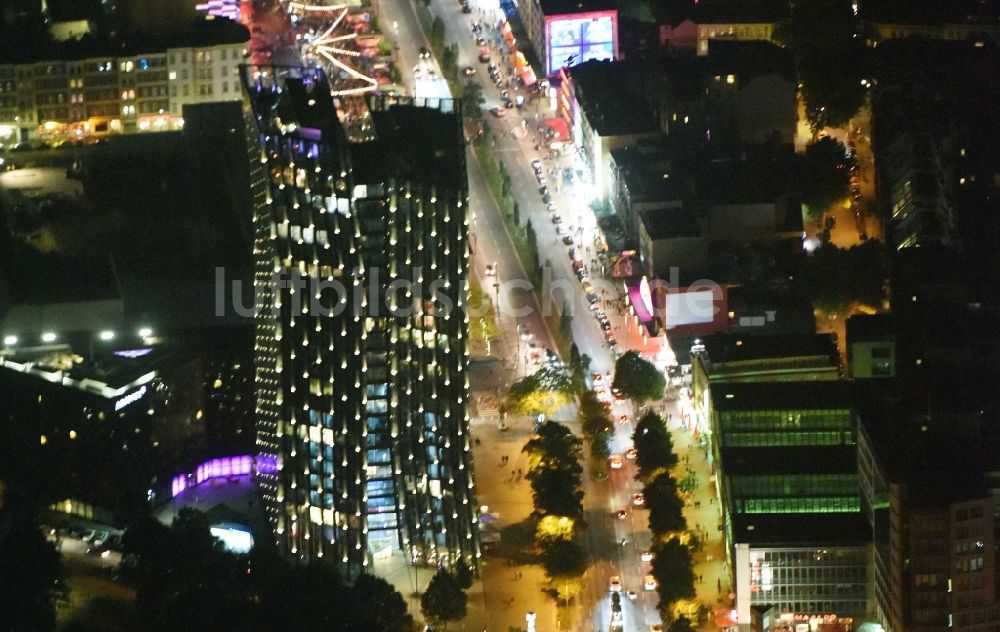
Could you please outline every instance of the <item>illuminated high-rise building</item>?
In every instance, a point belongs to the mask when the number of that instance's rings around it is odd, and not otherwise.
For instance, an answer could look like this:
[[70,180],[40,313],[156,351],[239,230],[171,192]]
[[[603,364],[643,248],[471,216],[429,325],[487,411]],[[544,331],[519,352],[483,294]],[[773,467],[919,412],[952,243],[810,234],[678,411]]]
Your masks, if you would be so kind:
[[324,72],[314,68],[247,67],[244,76],[252,108],[251,132],[259,136],[259,153],[250,157],[257,170],[254,219],[256,235],[258,480],[281,550],[303,560],[335,555],[352,575],[394,558],[417,564],[475,563],[479,549],[468,423],[468,326],[464,308],[468,255],[467,184],[460,111],[453,101],[416,102],[395,97],[333,98]]

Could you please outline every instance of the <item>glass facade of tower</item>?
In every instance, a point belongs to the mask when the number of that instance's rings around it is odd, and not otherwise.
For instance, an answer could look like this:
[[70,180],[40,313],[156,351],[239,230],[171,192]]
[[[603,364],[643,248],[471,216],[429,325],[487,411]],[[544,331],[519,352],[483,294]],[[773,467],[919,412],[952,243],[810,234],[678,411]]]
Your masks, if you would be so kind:
[[425,103],[377,97],[347,103],[332,99],[324,73],[314,68],[247,67],[244,75],[261,152],[254,160],[267,187],[255,210],[257,315],[258,479],[279,544],[286,552],[304,559],[335,555],[351,574],[365,571],[376,560],[401,555],[407,562],[451,565],[461,559],[475,565],[479,548],[468,423],[468,342],[465,310],[468,251],[467,191],[460,114],[452,101]]

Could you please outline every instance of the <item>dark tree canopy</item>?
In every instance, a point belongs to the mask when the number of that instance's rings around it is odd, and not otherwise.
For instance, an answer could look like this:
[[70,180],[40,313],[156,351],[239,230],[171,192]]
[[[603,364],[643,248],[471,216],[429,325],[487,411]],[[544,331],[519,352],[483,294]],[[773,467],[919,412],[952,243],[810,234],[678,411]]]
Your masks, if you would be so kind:
[[774,37],[793,51],[796,55],[799,79],[810,125],[815,132],[829,126],[834,127],[846,124],[864,104],[867,89],[860,81],[869,76],[869,52],[860,34],[858,22],[853,14],[850,0],[811,0],[807,2],[794,2],[789,18],[778,25]]
[[581,390],[580,402],[578,408],[578,418],[583,432],[590,443],[590,452],[595,461],[603,461],[610,456],[610,441],[612,436],[613,422],[593,391],[589,390]]
[[652,411],[647,411],[640,417],[633,434],[633,444],[637,453],[636,458],[638,470],[637,477],[647,482],[651,481],[659,475],[672,469],[679,461],[673,450],[672,439],[661,416]]
[[657,536],[669,533],[682,531],[687,528],[686,521],[683,515],[683,503],[678,494],[677,481],[667,473],[662,473],[645,486],[643,493],[646,505],[649,510],[649,524],[651,532]]
[[507,407],[517,415],[531,415],[540,413],[550,416],[562,406],[569,402],[574,392],[573,381],[565,366],[557,362],[547,361],[534,373],[512,384],[507,394]]
[[554,539],[546,543],[542,550],[541,559],[549,578],[566,577],[579,577],[586,571],[588,563],[587,551],[573,540],[566,540]]
[[205,514],[190,510],[182,510],[170,528],[151,520],[138,523],[126,531],[125,551],[131,561],[122,577],[137,587],[136,616],[143,629],[153,632],[200,632],[208,629],[224,632],[252,629],[292,629],[307,632],[352,632],[363,629],[378,632],[408,632],[413,626],[404,598],[386,581],[370,575],[361,575],[351,584],[344,583],[339,567],[330,563],[292,564],[265,549],[255,549],[248,557],[225,552],[210,532]]
[[644,359],[636,352],[629,350],[616,361],[613,386],[640,405],[647,401],[656,400],[662,397],[667,383],[662,373],[651,363]]
[[870,240],[846,249],[837,248],[831,244],[825,244],[814,252],[807,260],[800,275],[801,286],[818,310],[829,315],[846,314],[857,302],[877,308],[883,299],[887,275],[887,262],[884,246],[878,242]]
[[801,178],[802,200],[809,208],[810,214],[816,217],[821,216],[831,204],[844,198],[848,193],[850,177],[850,161],[846,156],[846,149],[842,143],[831,137],[825,137],[807,146],[801,161]]
[[774,38],[797,53],[815,49],[836,46],[852,38],[855,26],[850,0],[810,0],[806,2],[795,2],[788,18],[776,26]]
[[682,599],[689,599],[695,597],[693,562],[689,548],[683,544],[676,538],[672,538],[653,549],[654,556],[651,572],[658,584],[659,601],[658,608],[662,613],[668,612],[674,603]]
[[667,632],[696,632],[691,620],[682,614],[667,627]]
[[535,509],[538,514],[566,516],[576,519],[582,516],[582,467],[580,463],[582,456],[582,442],[565,426],[556,422],[547,421],[539,428],[537,436],[527,442],[523,450],[529,455],[529,465],[526,477],[531,485]]
[[6,482],[0,477],[0,630],[18,632],[45,632],[55,628],[55,604],[61,594],[62,564],[59,555],[42,534],[32,505],[8,493]]
[[837,127],[845,125],[864,106],[868,88],[861,82],[869,76],[869,51],[862,41],[851,40],[838,47],[818,49],[803,53],[798,62],[798,72],[806,108],[806,114],[812,130],[817,131],[827,127]]
[[440,570],[432,579],[425,592],[421,597],[421,609],[425,619],[434,623],[445,625],[449,622],[459,620],[465,617],[467,610],[467,596],[455,578],[447,570]]

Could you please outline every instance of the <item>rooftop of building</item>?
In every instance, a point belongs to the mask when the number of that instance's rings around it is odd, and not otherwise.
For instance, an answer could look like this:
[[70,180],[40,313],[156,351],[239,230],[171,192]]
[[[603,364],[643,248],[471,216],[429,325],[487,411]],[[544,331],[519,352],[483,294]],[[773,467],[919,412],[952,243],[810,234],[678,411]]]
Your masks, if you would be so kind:
[[541,0],[541,4],[542,14],[546,16],[563,15],[600,11],[617,10],[618,4],[613,0]]
[[950,421],[924,416],[911,419],[905,409],[906,393],[894,394],[900,390],[900,380],[886,381],[871,381],[861,385],[859,401],[860,430],[867,439],[886,478],[891,482],[906,485],[909,489],[908,500],[912,505],[930,507],[977,498],[988,493],[987,474],[1000,466],[1000,443],[978,424],[959,425]]
[[896,326],[894,317],[890,314],[858,314],[851,316],[847,321],[846,328],[848,344],[864,342],[884,341],[893,339],[896,335]]
[[[48,152],[44,159],[60,166],[61,177],[82,183],[82,196],[22,196],[16,191],[0,190],[0,312],[7,306],[40,306],[47,315],[58,305],[122,300],[125,314],[165,325],[193,326],[238,319],[235,310],[227,309],[223,317],[215,312],[217,269],[224,268],[227,281],[249,281],[252,271],[252,235],[248,213],[250,189],[245,127],[241,105],[233,102],[228,122],[216,124],[203,138],[197,120],[202,107],[184,109],[192,128],[183,132],[113,136],[102,144]],[[212,121],[219,122],[217,107],[212,107]],[[64,309],[67,318],[73,318],[72,310]]]
[[699,219],[692,211],[682,208],[662,208],[646,210],[640,213],[640,219],[645,230],[651,239],[656,240],[700,237],[702,233]]
[[1000,25],[1000,2],[996,0],[952,0],[948,2],[941,2],[937,0],[868,0],[859,4],[860,14],[864,19],[880,23],[928,25],[943,24],[985,24]]
[[749,156],[745,159],[713,159],[705,166],[705,179],[716,185],[706,190],[707,202],[711,204],[738,204],[773,203],[788,190],[787,181],[789,172],[784,169],[778,170],[779,163],[761,162]]
[[462,141],[460,115],[435,108],[401,104],[388,106],[385,110],[374,109],[372,113],[377,141],[350,145],[354,176],[359,183],[384,182],[391,178],[445,187],[455,191],[467,190],[464,145]]
[[786,358],[822,358],[836,366],[838,354],[833,334],[817,334],[745,335],[739,334],[721,333],[704,337],[700,341],[713,368],[728,363],[739,363]]
[[149,383],[158,371],[177,361],[178,357],[166,347],[148,344],[141,337],[117,335],[112,341],[101,340],[92,332],[60,332],[58,340],[52,343],[26,337],[19,339],[16,345],[6,346],[0,356],[0,379],[4,379],[4,370],[38,379],[40,384],[59,384],[67,388],[73,388],[90,395],[107,399],[117,399]]
[[738,85],[742,85],[757,77],[774,73],[791,82],[796,82],[796,75],[794,57],[789,49],[780,47],[766,41],[748,41],[713,39],[708,43],[708,54],[704,59],[706,73],[710,76],[734,74]]
[[783,547],[863,546],[871,541],[871,530],[864,516],[859,512],[855,513],[755,514],[738,514],[732,516],[734,538],[736,543],[764,546]]
[[777,475],[857,474],[856,446],[852,445],[832,446],[726,447],[721,449],[721,458],[725,476],[755,475]]
[[717,412],[768,410],[841,410],[850,409],[853,405],[852,383],[844,380],[828,381],[767,382],[718,382],[713,384],[711,389],[714,408]]
[[621,173],[629,192],[630,199],[634,201],[663,201],[679,199],[681,193],[675,180],[670,177],[673,170],[674,151],[667,144],[666,137],[654,139],[645,139],[621,148],[612,149],[610,153],[612,161]]
[[697,24],[773,23],[786,18],[789,12],[787,0],[701,0],[695,3],[688,0],[667,0],[660,11],[667,21],[675,25],[689,19]]
[[577,97],[589,123],[600,136],[610,136],[655,133],[658,129],[652,113],[639,95],[634,93],[623,92],[623,74],[635,72],[638,68],[629,62],[619,61],[590,60],[570,68],[570,73],[576,92]]
[[[5,63],[27,63],[47,61],[71,61],[96,58],[119,58],[142,54],[162,53],[171,48],[204,47],[232,44],[246,44],[250,39],[249,31],[243,26],[230,20],[198,18],[175,27],[157,32],[131,32],[128,37],[105,37],[89,34],[77,40],[55,41],[50,39],[16,42],[9,38],[0,37],[0,58]],[[7,38],[10,46],[1,43]]]

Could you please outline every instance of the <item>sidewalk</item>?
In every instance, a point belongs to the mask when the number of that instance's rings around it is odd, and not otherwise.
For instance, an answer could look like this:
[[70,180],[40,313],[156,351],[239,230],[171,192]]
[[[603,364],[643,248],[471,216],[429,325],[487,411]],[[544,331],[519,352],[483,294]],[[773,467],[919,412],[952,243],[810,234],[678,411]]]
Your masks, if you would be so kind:
[[[497,362],[485,363],[481,357],[473,359],[476,366],[470,373],[470,389],[473,405],[471,428],[473,438],[473,456],[478,503],[487,510],[483,513],[498,514],[498,523],[501,529],[525,520],[533,510],[530,486],[523,476],[527,469],[527,458],[520,451],[533,433],[531,421],[525,418],[507,418],[507,430],[500,431],[498,406],[507,384],[516,379],[514,370]],[[481,561],[481,577],[470,590],[468,616],[456,626],[456,630],[505,632],[511,627],[525,628],[525,614],[529,611],[536,611],[538,630],[556,630],[557,604],[541,591],[547,577],[540,565],[512,564],[498,554],[485,552]],[[517,335],[511,318],[501,318],[497,327],[506,334],[493,344],[494,354],[499,358],[511,357],[514,352],[512,337]]]
[[710,611],[709,619],[699,629],[707,631],[719,629],[718,621],[728,615],[733,602],[729,595],[732,591],[731,581],[723,530],[719,528],[722,524],[722,509],[718,501],[707,456],[707,451],[679,421],[679,407],[677,402],[665,402],[666,413],[674,418],[667,424],[673,440],[675,451],[681,460],[673,475],[680,481],[687,477],[689,468],[696,480],[696,485],[689,503],[683,511],[690,531],[698,532],[704,543],[703,549],[694,556],[694,566],[696,601],[708,607]]

